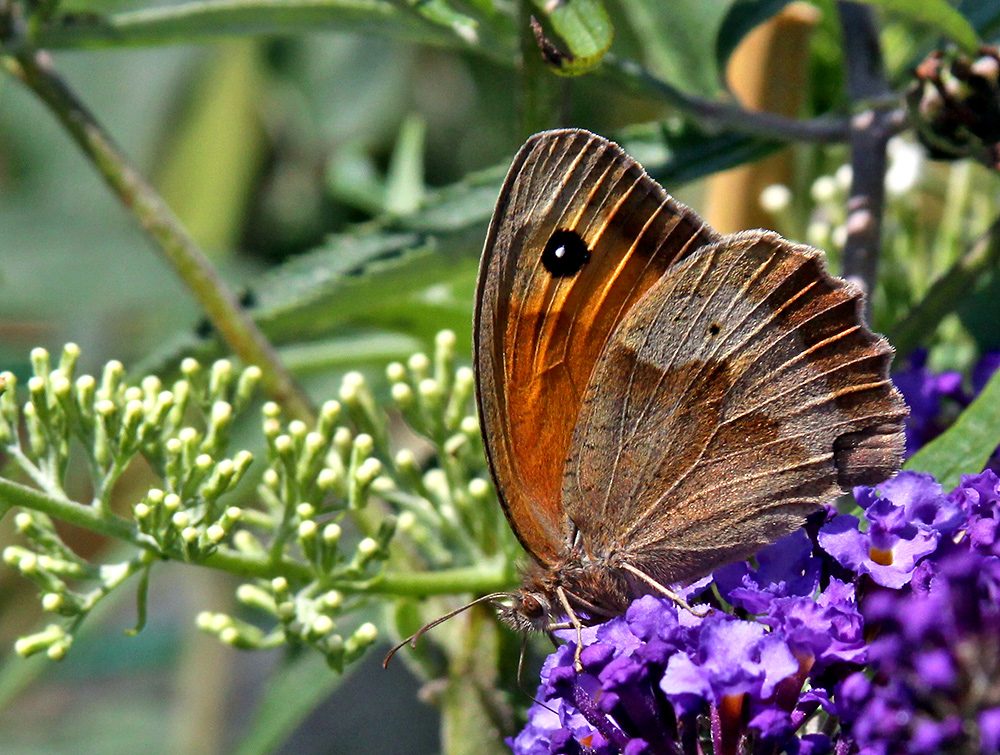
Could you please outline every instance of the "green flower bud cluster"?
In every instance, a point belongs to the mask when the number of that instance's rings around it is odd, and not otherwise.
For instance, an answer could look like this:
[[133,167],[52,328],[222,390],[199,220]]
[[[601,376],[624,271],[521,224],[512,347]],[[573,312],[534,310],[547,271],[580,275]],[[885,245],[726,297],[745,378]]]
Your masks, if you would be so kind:
[[344,612],[345,595],[336,589],[323,589],[315,582],[294,592],[285,576],[276,578],[258,583],[240,585],[236,594],[239,601],[277,619],[275,627],[268,633],[249,622],[221,613],[203,611],[197,618],[197,624],[203,630],[219,637],[222,642],[241,649],[258,649],[276,647],[286,644],[305,643],[322,652],[330,667],[338,672],[358,657],[379,638],[377,628],[371,623],[362,624],[346,637],[337,630],[336,619]]
[[[145,572],[158,557],[197,561],[214,551],[241,517],[241,509],[220,502],[221,497],[235,488],[253,460],[247,450],[223,459],[234,414],[247,406],[261,373],[255,366],[236,374],[230,363],[222,359],[205,372],[195,360],[184,360],[181,377],[166,391],[157,377],[147,377],[137,385],[127,384],[124,367],[117,361],[109,362],[98,377],[73,374],[81,351],[74,343],[65,346],[56,367],[45,349],[35,349],[31,355],[33,374],[26,382],[27,398],[20,407],[18,380],[9,372],[0,376],[4,389],[0,399],[0,445],[22,475],[33,483],[39,494],[10,480],[0,480],[10,492],[24,499],[13,521],[28,546],[13,545],[3,549],[3,561],[40,586],[42,608],[66,619],[16,643],[17,652],[27,655],[43,651],[55,658],[65,654],[77,626],[105,595],[137,572]],[[120,563],[94,565],[77,556],[57,532],[52,518],[62,516],[80,526],[90,526],[137,546],[132,557]],[[110,502],[115,483],[134,460],[142,455],[163,480],[163,487],[150,490],[133,508],[134,524],[111,511]],[[72,501],[65,488],[71,453],[83,454],[93,483],[93,498],[86,505]],[[140,586],[140,625],[145,609],[145,576]]]
[[[199,626],[236,648],[268,648],[283,644],[305,644],[321,651],[338,671],[377,639],[374,625],[358,623],[352,614],[376,595],[443,594],[455,590],[433,574],[415,575],[413,565],[464,569],[462,580],[482,573],[489,590],[508,579],[510,557],[517,547],[496,505],[486,466],[473,401],[472,370],[455,364],[455,334],[439,333],[432,358],[421,354],[387,368],[392,404],[387,414],[361,373],[346,374],[336,399],[323,403],[313,424],[286,419],[273,401],[262,405],[263,456],[230,448],[234,429],[262,374],[254,367],[239,371],[224,359],[207,368],[190,358],[181,363],[179,377],[167,388],[157,376],[129,384],[121,363],[109,362],[98,378],[73,375],[80,350],[69,344],[54,368],[45,350],[32,352],[34,372],[24,397],[13,374],[0,375],[0,447],[29,485],[0,476],[0,512],[14,506],[16,528],[25,542],[4,549],[3,561],[39,586],[42,608],[59,619],[16,644],[19,653],[64,656],[80,623],[103,597],[134,575],[138,576],[138,631],[145,622],[147,586],[152,565],[164,559],[195,563],[250,577],[237,591],[238,601],[262,615],[246,619],[207,611],[198,617]],[[53,523],[60,518],[133,546],[123,562],[97,565],[79,557],[63,542]],[[115,483],[135,459],[142,457],[160,480],[131,506],[131,518],[111,510]],[[71,451],[85,459],[93,481],[93,500],[75,502],[64,487]],[[401,448],[389,435],[393,423],[407,440]],[[413,432],[402,430],[400,416]],[[401,548],[392,544],[402,532]]]
[[392,363],[387,368],[391,397],[409,426],[430,444],[425,452],[419,447],[401,449],[392,456],[392,472],[400,492],[386,495],[400,509],[399,528],[404,531],[426,561],[438,567],[479,563],[497,554],[516,552],[516,546],[500,513],[486,467],[478,419],[474,413],[474,376],[469,366],[455,367],[455,334],[449,330],[437,334],[433,359],[421,353],[414,354],[406,364]]
[[[345,639],[336,629],[339,616],[354,609],[363,598],[356,592],[377,577],[398,524],[396,516],[379,514],[371,535],[359,537],[352,521],[343,521],[349,513],[366,510],[373,494],[384,495],[395,488],[395,481],[383,473],[384,465],[375,455],[376,441],[370,432],[357,432],[339,422],[357,417],[358,424],[386,438],[385,422],[376,411],[375,401],[360,373],[350,373],[344,378],[340,401],[330,400],[322,406],[314,429],[297,420],[282,424],[280,407],[269,401],[262,410],[269,466],[262,475],[257,492],[267,511],[258,513],[253,528],[241,529],[232,539],[233,548],[246,555],[280,562],[289,558],[302,567],[294,573],[241,585],[237,591],[237,600],[277,620],[269,633],[243,620],[221,613],[203,613],[198,626],[239,648],[267,648],[287,643],[306,643],[323,653],[331,667],[339,670],[362,652],[377,638],[374,626],[363,625]],[[333,586],[340,585],[352,590],[351,598]],[[255,534],[263,528],[269,541]]]
[[[225,359],[215,363],[207,376],[195,359],[186,359],[181,367],[184,376],[165,391],[158,377],[148,376],[138,385],[127,385],[123,365],[115,360],[106,365],[99,379],[89,375],[73,376],[80,348],[71,343],[64,347],[58,367],[52,368],[47,350],[35,349],[31,354],[34,375],[27,381],[28,399],[19,411],[25,422],[27,442],[22,444],[18,429],[17,379],[5,372],[6,389],[0,398],[0,443],[45,492],[62,491],[72,441],[76,439],[87,458],[95,485],[93,506],[106,509],[113,485],[134,457],[141,453],[165,480],[170,491],[189,498],[200,492],[216,498],[237,480],[249,460],[237,460],[232,470],[219,470],[214,463],[228,444],[228,435],[233,416],[246,406],[260,378],[260,370],[253,366],[234,376],[232,365]],[[202,431],[186,424],[189,413],[200,414],[206,427]]]

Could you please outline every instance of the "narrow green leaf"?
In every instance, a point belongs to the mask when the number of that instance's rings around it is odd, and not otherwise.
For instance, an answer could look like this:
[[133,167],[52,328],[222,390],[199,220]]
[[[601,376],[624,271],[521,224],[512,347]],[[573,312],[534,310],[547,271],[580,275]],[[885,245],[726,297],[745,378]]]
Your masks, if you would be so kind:
[[476,20],[455,10],[444,0],[410,0],[410,5],[416,9],[418,13],[433,23],[450,28],[460,39],[469,44],[474,44],[478,41],[477,24]]
[[555,3],[535,0],[534,4],[548,21],[568,47],[569,56],[559,68],[559,73],[567,75],[579,75],[590,70],[600,62],[601,56],[610,49],[614,34],[613,26],[601,0],[564,0]]
[[978,35],[969,20],[944,0],[859,0],[863,2],[878,7],[914,22],[931,26],[963,47],[967,53],[975,53],[979,45]]
[[404,361],[409,355],[426,347],[426,343],[405,334],[376,332],[364,332],[311,342],[298,343],[280,348],[279,354],[284,364],[298,376],[314,373],[324,374],[334,370],[359,369],[374,365],[382,365],[394,361]]
[[723,24],[736,0],[672,0],[668,2],[649,2],[645,0],[619,0],[633,32],[640,41],[643,49],[643,65],[660,77],[684,92],[715,96],[723,89],[722,76],[717,55],[720,34]]
[[[972,298],[962,295],[975,291],[997,266],[1000,261],[1000,220],[997,220],[942,276],[935,281],[923,297],[894,327],[888,334],[890,342],[903,354],[908,354],[931,335],[946,316],[958,310],[969,308],[966,317],[973,314],[970,305],[975,305],[975,299],[983,295],[984,286]],[[987,330],[995,329],[995,322],[989,322]]]
[[646,124],[628,128],[622,134],[622,144],[644,167],[650,175],[670,191],[682,184],[764,157],[783,145],[737,134],[710,134],[687,122],[676,124]]
[[134,636],[144,629],[147,621],[148,591],[151,566],[147,565],[141,572],[137,589],[137,618],[136,625],[132,628],[125,631],[125,635]]
[[385,188],[382,177],[376,169],[373,159],[361,149],[349,146],[331,158],[327,170],[327,179],[332,196],[339,202],[361,210],[372,215],[382,214],[385,210]]
[[910,458],[903,468],[931,473],[947,491],[960,484],[962,475],[980,472],[1000,442],[1000,370],[993,375],[980,394],[949,429]]
[[403,122],[392,156],[386,180],[385,210],[394,215],[408,215],[417,210],[423,200],[424,192],[424,158],[426,122],[418,115],[410,115]]
[[190,43],[200,38],[232,35],[251,36],[315,32],[324,29],[341,32],[377,29],[399,35],[416,43],[451,45],[465,44],[468,40],[458,40],[454,27],[428,22],[420,15],[386,0],[193,0],[187,2],[105,15],[94,13],[70,14],[59,23],[45,24],[38,31],[37,44],[46,47],[111,46],[167,43],[180,41]]
[[229,40],[216,46],[200,63],[198,81],[183,112],[171,127],[171,137],[157,173],[156,183],[162,198],[173,210],[198,244],[217,260],[238,245],[246,208],[266,150],[263,133],[258,127],[259,115],[255,111],[263,79],[263,67],[257,43],[249,40]]
[[246,735],[236,751],[236,755],[261,755],[274,752],[287,738],[308,714],[338,686],[350,677],[351,670],[344,674],[335,674],[329,669],[323,656],[317,653],[304,653],[298,658],[281,667],[272,677],[267,691]]

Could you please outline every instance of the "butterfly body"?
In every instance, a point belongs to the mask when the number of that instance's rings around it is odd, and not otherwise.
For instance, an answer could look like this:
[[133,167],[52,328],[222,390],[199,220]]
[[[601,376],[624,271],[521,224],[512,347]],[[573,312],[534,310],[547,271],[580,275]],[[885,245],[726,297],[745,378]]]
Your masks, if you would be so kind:
[[688,208],[675,201],[615,144],[582,130],[561,130],[532,136],[514,160],[497,205],[481,263],[475,322],[475,363],[481,423],[490,466],[504,510],[513,530],[534,561],[505,616],[518,628],[548,629],[567,616],[592,623],[623,612],[634,597],[702,577],[719,566],[745,557],[801,525],[803,518],[854,485],[879,483],[899,469],[906,407],[887,376],[893,349],[864,324],[861,290],[827,273],[821,252],[762,230],[722,237]]

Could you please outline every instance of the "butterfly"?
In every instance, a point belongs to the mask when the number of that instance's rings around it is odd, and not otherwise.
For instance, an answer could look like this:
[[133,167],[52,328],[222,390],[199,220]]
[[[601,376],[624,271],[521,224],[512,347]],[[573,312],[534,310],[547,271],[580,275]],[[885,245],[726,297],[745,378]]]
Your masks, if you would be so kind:
[[[489,465],[503,510],[517,538],[533,560],[518,591],[484,596],[473,603],[507,598],[500,615],[515,628],[528,631],[576,627],[578,664],[581,628],[624,613],[632,600],[647,593],[676,597],[670,585],[695,581],[722,565],[745,558],[802,525],[804,518],[855,485],[875,485],[898,471],[903,455],[906,406],[889,379],[892,346],[865,326],[863,291],[827,272],[822,252],[761,229],[722,236],[670,195],[615,143],[581,129],[537,133],[519,150],[505,180],[489,227],[479,273],[474,326],[474,364],[481,427]],[[411,640],[456,612],[423,627]]]
[[889,379],[892,346],[865,326],[862,290],[827,272],[822,252],[762,229],[721,236],[689,208],[675,200],[617,145],[585,130],[546,131],[530,138],[514,159],[496,205],[480,266],[474,329],[474,355],[481,426],[490,467],[503,509],[516,536],[534,562],[504,615],[517,629],[539,629],[598,622],[624,612],[633,598],[701,578],[719,566],[744,558],[802,525],[804,518],[855,485],[875,485],[899,471],[907,406]]

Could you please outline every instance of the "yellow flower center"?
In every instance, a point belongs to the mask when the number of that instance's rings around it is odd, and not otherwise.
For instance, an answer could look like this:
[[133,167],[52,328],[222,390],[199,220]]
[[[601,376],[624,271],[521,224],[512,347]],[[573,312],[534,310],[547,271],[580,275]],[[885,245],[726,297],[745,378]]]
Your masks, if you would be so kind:
[[875,548],[870,548],[869,555],[871,560],[881,565],[887,566],[893,564],[893,555],[891,550],[883,550]]

